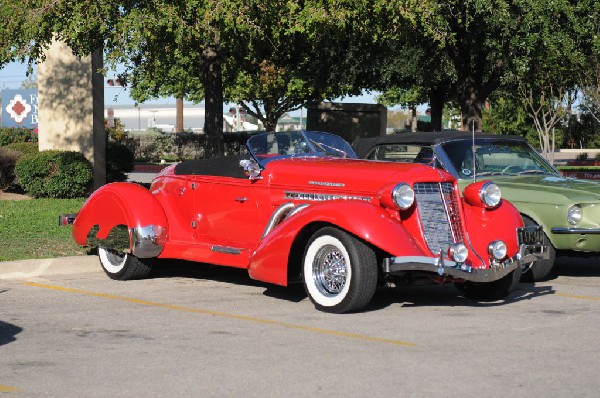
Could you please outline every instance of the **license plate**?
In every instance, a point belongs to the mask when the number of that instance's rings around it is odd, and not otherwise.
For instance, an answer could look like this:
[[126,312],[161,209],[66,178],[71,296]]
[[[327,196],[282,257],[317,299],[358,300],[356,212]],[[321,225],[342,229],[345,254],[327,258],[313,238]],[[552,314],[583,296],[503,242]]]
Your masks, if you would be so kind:
[[536,245],[544,245],[544,235],[543,230],[541,226],[525,226],[527,227],[518,228],[517,231],[518,240],[519,244]]

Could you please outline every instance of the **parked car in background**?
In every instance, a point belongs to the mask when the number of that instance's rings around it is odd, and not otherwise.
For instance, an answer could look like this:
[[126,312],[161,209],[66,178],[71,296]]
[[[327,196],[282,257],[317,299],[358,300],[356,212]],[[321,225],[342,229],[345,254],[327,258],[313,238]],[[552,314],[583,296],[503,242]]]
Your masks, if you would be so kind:
[[98,247],[100,262],[108,277],[121,280],[145,277],[158,259],[179,259],[247,269],[251,278],[284,286],[297,282],[303,283],[309,298],[319,310],[338,313],[360,310],[370,302],[378,285],[393,281],[405,283],[423,280],[454,283],[467,297],[486,300],[501,299],[510,293],[519,281],[522,264],[544,254],[541,227],[525,227],[517,210],[501,197],[498,187],[487,180],[467,186],[462,197],[455,178],[449,173],[419,164],[398,165],[357,159],[352,147],[338,136],[319,132],[296,131],[253,135],[246,143],[247,152],[238,157],[188,161],[168,167],[158,174],[148,189],[132,183],[115,183],[104,186],[91,195],[74,219],[73,234],[76,243]]
[[464,187],[482,179],[493,179],[502,189],[503,197],[515,205],[523,217],[525,225],[542,225],[549,243],[549,258],[533,262],[525,277],[530,280],[542,280],[548,277],[552,269],[557,251],[562,254],[596,256],[600,253],[600,184],[589,180],[578,180],[564,177],[520,137],[500,135],[446,131],[433,133],[401,133],[385,136],[357,140],[353,145],[359,157],[384,161],[425,163],[448,172],[459,180],[459,186]]

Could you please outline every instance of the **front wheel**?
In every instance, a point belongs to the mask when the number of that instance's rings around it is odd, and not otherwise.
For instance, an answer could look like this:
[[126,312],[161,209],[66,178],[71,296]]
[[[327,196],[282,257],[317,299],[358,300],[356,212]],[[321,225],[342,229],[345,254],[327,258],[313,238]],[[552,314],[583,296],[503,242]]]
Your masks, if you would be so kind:
[[[556,251],[545,232],[544,234],[544,238],[548,248],[549,258],[535,261],[529,264],[527,271],[523,272],[522,280],[525,282],[533,282],[545,280],[550,274],[554,265],[556,255]],[[525,226],[537,226],[537,223],[528,217],[522,216]]]
[[376,290],[378,273],[376,255],[373,249],[357,238],[342,230],[332,227],[324,227],[316,232],[311,238],[305,251],[303,262],[303,281],[307,294],[317,309],[325,312],[342,313],[360,310],[370,302]]
[[482,283],[475,283],[471,282],[461,283],[457,283],[456,286],[467,298],[476,300],[487,301],[493,301],[503,299],[513,291],[514,291],[521,278],[521,269],[518,268],[502,278],[492,282]]
[[141,279],[146,277],[150,272],[153,259],[140,259],[130,254],[117,251],[110,249],[99,247],[98,249],[98,253],[101,265],[106,274],[112,279],[119,280]]

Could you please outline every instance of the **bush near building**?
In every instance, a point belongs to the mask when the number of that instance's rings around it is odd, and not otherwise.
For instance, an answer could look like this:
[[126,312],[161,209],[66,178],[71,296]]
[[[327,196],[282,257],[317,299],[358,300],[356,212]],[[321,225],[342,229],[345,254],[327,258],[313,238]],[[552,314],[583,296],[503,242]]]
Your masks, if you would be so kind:
[[53,151],[43,151],[33,155],[24,157],[16,164],[14,172],[20,185],[28,195],[37,198],[73,198],[85,196],[89,193],[93,180],[92,164],[80,153],[72,151]]
[[24,128],[0,127],[0,146],[4,146],[12,143],[27,142],[37,142],[38,140],[37,132],[35,130],[31,129]]

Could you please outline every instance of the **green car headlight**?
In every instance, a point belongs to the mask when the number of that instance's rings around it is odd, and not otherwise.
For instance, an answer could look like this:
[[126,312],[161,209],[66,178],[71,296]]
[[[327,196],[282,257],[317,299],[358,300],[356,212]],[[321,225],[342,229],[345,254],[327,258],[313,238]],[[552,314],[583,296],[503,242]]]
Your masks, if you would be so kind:
[[578,224],[581,220],[583,216],[583,212],[581,206],[577,205],[570,206],[567,212],[567,220],[569,224],[574,225]]

